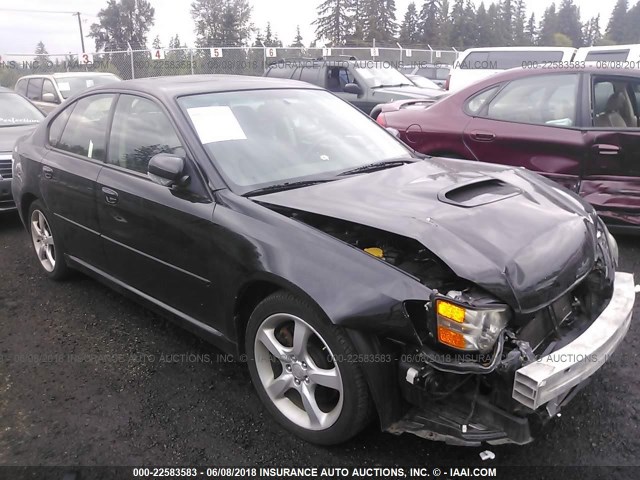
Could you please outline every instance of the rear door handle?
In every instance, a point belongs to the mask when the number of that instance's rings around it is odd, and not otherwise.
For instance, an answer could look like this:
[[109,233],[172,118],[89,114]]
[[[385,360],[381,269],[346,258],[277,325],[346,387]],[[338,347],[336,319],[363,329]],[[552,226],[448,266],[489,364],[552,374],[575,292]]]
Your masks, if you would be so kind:
[[605,155],[612,156],[620,154],[621,150],[619,146],[607,144],[597,144],[592,147],[600,155]]
[[53,177],[53,170],[52,168],[47,166],[43,166],[42,169],[43,175],[45,179],[52,179]]
[[471,136],[474,140],[484,142],[490,142],[494,140],[495,138],[495,134],[490,132],[479,131],[475,131],[471,133]]
[[107,187],[102,187],[102,191],[104,195],[106,203],[111,204],[109,205],[114,205],[118,203],[118,193],[115,191]]

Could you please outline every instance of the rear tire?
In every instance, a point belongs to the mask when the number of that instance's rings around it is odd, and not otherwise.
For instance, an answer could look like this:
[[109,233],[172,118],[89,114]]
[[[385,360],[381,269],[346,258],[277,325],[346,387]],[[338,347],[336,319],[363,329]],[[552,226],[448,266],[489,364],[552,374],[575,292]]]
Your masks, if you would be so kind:
[[355,359],[355,351],[343,329],[327,322],[314,306],[287,292],[281,291],[268,296],[256,308],[248,321],[245,343],[251,379],[262,402],[279,423],[298,436],[312,443],[330,445],[344,442],[359,433],[370,421],[372,408],[367,385],[360,368]]
[[38,199],[30,205],[28,219],[29,231],[31,235],[32,243],[41,269],[45,275],[54,280],[61,280],[67,277],[70,273],[64,257],[64,250],[61,240],[57,234],[50,221],[51,216],[42,203]]

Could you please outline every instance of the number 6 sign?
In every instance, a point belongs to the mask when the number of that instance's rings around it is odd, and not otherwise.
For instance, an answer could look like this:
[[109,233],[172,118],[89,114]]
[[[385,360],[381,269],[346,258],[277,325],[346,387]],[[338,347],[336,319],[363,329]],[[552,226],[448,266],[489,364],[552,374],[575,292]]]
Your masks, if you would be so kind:
[[266,52],[266,56],[269,57],[275,57],[277,56],[277,52],[276,48],[267,48]]

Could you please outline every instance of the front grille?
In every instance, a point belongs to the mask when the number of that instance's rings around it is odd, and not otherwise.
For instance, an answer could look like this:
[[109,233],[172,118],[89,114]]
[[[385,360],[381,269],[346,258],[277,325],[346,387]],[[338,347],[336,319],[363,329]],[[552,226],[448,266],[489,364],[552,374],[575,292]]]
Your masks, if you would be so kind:
[[0,159],[0,176],[5,179],[12,178],[12,163],[11,159]]

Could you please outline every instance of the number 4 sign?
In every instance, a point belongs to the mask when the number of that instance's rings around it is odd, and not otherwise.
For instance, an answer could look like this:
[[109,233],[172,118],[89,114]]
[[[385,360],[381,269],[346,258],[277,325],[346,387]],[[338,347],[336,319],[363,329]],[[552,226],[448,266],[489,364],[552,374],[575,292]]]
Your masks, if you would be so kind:
[[165,58],[165,51],[162,49],[152,49],[154,50],[150,50],[152,60],[164,60]]
[[93,63],[93,55],[88,53],[82,53],[78,54],[79,63],[83,65],[85,65]]

